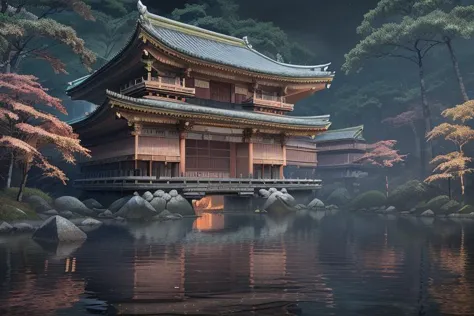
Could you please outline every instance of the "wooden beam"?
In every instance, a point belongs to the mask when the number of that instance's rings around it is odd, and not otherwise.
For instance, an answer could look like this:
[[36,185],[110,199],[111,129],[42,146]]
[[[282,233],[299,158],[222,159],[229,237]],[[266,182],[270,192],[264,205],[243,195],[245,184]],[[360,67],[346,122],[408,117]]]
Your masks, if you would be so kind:
[[230,143],[230,169],[229,173],[231,178],[235,178],[236,176],[236,158],[237,160],[236,144],[234,143]]
[[186,151],[185,133],[181,131],[180,136],[179,144],[180,148],[180,153],[179,176],[184,176],[186,172]]
[[248,150],[249,154],[248,157],[248,165],[249,177],[252,177],[253,175],[253,143],[250,141],[249,141],[248,146]]

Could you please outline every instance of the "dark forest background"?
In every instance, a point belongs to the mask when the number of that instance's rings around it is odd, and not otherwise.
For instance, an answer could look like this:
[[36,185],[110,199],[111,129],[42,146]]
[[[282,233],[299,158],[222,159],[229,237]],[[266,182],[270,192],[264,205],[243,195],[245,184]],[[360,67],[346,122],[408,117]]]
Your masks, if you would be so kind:
[[[387,118],[417,107],[420,101],[418,72],[409,63],[402,60],[385,58],[366,62],[361,72],[345,75],[341,70],[345,54],[353,48],[361,39],[356,30],[365,13],[377,5],[377,0],[354,1],[350,0],[327,1],[319,0],[259,0],[214,0],[162,1],[142,0],[151,12],[175,19],[239,37],[248,36],[250,41],[257,49],[271,57],[295,64],[318,64],[332,62],[331,70],[336,71],[336,77],[330,89],[318,93],[296,105],[293,115],[307,115],[330,114],[334,129],[363,124],[365,128],[364,136],[370,142],[386,139],[397,139],[400,152],[409,155],[403,167],[408,170],[416,168],[417,164],[411,162],[416,155],[414,135],[408,126],[396,128],[382,121]],[[93,68],[97,69],[114,55],[124,44],[134,28],[137,15],[136,0],[87,0],[94,10],[96,21],[85,21],[73,13],[65,12],[57,13],[53,18],[75,28],[79,36],[86,40],[86,46],[97,54],[97,61]],[[447,57],[447,48],[440,47],[431,51],[425,60],[428,100],[432,109],[435,125],[441,121],[440,113],[443,109],[463,103],[452,66]],[[22,63],[23,72],[37,75],[51,93],[64,99],[69,112],[69,119],[82,115],[91,109],[85,102],[70,101],[65,94],[66,83],[88,73],[71,53],[58,47],[55,53],[66,63],[68,74],[55,74],[48,64],[37,60]],[[474,65],[472,61],[473,41],[458,39],[453,44],[456,52],[469,97],[474,94]],[[449,144],[437,140],[434,144],[434,154],[449,151]],[[462,4],[472,4],[469,0]]]

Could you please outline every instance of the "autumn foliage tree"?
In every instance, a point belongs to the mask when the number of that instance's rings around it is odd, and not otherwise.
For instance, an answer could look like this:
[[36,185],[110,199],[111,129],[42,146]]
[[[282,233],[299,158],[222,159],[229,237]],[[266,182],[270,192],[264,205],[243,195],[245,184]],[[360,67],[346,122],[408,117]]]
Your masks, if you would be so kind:
[[373,165],[379,167],[383,167],[387,168],[392,167],[396,164],[404,161],[406,155],[400,155],[398,150],[394,149],[394,148],[398,141],[392,140],[384,140],[375,143],[368,146],[368,152],[354,161],[355,163],[368,164]]
[[[441,137],[455,144],[456,150],[446,154],[436,156],[430,163],[436,165],[432,175],[424,180],[428,183],[443,179],[459,178],[460,182],[462,196],[465,192],[465,184],[464,177],[466,174],[474,172],[474,168],[469,168],[469,164],[473,159],[465,155],[464,146],[468,143],[474,140],[474,129],[466,125],[458,124],[453,124],[445,122],[435,127],[431,132],[427,134],[427,139],[430,140],[436,138]],[[474,101],[471,100],[452,108],[447,109],[441,113],[443,116],[452,120],[464,123],[474,118]]]
[[68,180],[64,172],[49,162],[40,151],[48,146],[52,146],[60,152],[64,160],[69,163],[75,163],[75,154],[89,155],[89,151],[80,145],[78,137],[69,125],[61,121],[54,115],[35,109],[34,105],[41,104],[63,113],[67,113],[59,99],[51,96],[47,93],[46,89],[42,87],[34,76],[13,74],[0,74],[0,135],[0,146],[8,148],[14,153],[17,160],[22,166],[22,180],[17,199],[21,201],[30,168],[36,166],[43,170],[45,176],[57,178],[64,183]]

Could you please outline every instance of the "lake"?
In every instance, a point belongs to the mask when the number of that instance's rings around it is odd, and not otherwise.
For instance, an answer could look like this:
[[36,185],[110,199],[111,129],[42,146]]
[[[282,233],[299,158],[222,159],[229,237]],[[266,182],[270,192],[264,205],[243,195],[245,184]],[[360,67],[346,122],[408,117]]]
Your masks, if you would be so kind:
[[307,214],[273,218],[267,215],[203,213],[201,218],[148,224],[106,225],[88,233],[88,240],[82,244],[39,245],[28,235],[0,236],[0,315],[313,315],[474,315],[474,221],[358,214],[342,212],[314,212]]

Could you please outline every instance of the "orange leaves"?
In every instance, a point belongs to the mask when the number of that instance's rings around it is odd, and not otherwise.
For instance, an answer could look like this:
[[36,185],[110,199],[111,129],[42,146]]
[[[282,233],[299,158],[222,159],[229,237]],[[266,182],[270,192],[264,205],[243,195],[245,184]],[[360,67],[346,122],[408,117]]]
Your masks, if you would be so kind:
[[451,141],[459,147],[463,147],[467,143],[474,140],[474,130],[468,126],[464,125],[453,124],[447,123],[442,123],[431,130],[427,135],[427,139],[430,140],[435,139],[433,138],[443,137],[447,140]]
[[31,52],[34,56],[35,54],[38,59],[42,59],[48,62],[51,66],[56,74],[62,73],[65,74],[69,74],[66,70],[66,64],[63,62],[58,58],[51,55],[44,51],[39,51],[35,52]]
[[361,157],[355,160],[354,162],[359,163],[371,164],[376,166],[383,167],[393,167],[397,163],[403,162],[406,156],[407,155],[400,155],[397,150],[393,149],[397,142],[398,141],[392,140],[383,140],[369,146],[370,151],[365,154]]
[[13,120],[18,120],[19,118],[19,116],[11,111],[5,108],[0,108],[0,120],[8,119]]
[[474,100],[470,100],[460,105],[458,105],[452,108],[449,108],[443,111],[442,114],[445,117],[450,118],[453,120],[458,120],[464,123],[465,122],[474,118]]
[[463,152],[456,151],[443,155],[439,155],[431,161],[432,164],[437,165],[433,171],[435,173],[428,178],[424,181],[429,183],[435,181],[443,179],[454,178],[461,178],[464,174],[473,172],[474,169],[468,168],[469,163],[472,161],[472,158],[465,156]]

